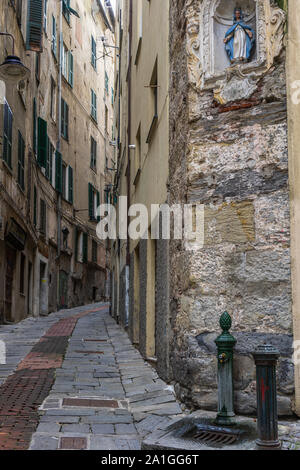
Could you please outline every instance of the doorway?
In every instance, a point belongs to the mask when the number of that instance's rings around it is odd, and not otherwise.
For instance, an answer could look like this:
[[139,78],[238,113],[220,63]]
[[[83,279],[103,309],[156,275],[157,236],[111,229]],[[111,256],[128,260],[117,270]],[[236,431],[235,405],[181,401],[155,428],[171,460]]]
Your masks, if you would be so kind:
[[14,276],[16,261],[16,250],[13,249],[6,245],[6,263],[5,286],[5,297],[4,320],[10,322],[14,321],[13,320],[12,309],[13,294],[14,280]]

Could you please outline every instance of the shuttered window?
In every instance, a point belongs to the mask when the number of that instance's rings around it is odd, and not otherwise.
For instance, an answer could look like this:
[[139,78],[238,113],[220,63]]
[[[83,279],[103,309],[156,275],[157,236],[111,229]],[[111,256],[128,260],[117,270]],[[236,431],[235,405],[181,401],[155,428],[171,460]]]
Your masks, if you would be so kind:
[[36,228],[37,225],[37,190],[35,185],[34,187],[33,204],[33,223]]
[[94,120],[97,121],[97,98],[96,94],[92,88],[91,91],[91,115]]
[[71,166],[69,166],[68,169],[68,199],[70,203],[73,203],[73,170]]
[[28,6],[27,27],[27,31],[26,50],[32,50],[38,52],[42,52],[42,33],[44,17],[43,0],[28,0]]
[[100,221],[100,217],[97,216],[97,208],[99,207],[100,203],[100,195],[99,191],[96,190],[90,182],[88,185],[88,200],[89,216],[90,220],[95,221],[95,220]]
[[68,23],[70,23],[70,9],[69,11],[70,4],[70,0],[63,0],[63,14]]
[[48,138],[48,147],[47,158],[46,173],[46,177],[50,180],[48,181],[52,182],[52,178],[53,160],[54,147]]
[[44,0],[44,31],[47,32],[47,8],[48,0]]
[[69,108],[66,102],[62,99],[61,100],[61,134],[67,141],[69,136],[68,134],[69,126]]
[[109,92],[109,80],[107,72],[105,72],[105,90],[108,96]]
[[23,190],[25,189],[25,144],[24,140],[20,131],[18,131],[18,183]]
[[37,150],[37,111],[36,100],[34,97],[33,102],[33,151],[36,156]]
[[38,120],[38,156],[37,161],[40,167],[46,168],[47,161],[48,147],[47,125],[46,121],[39,117]]
[[68,77],[68,81],[71,86],[72,87],[73,87],[74,79],[74,72],[73,67],[74,69],[74,61],[72,53],[69,50],[68,65],[69,70]]
[[40,232],[44,235],[46,235],[46,204],[44,200],[42,198],[40,201]]
[[92,261],[96,263],[97,263],[97,257],[98,245],[96,241],[94,240],[92,240]]
[[54,55],[57,56],[57,42],[56,25],[56,21],[54,16],[52,14],[52,45],[51,47]]
[[93,36],[91,36],[91,62],[94,69],[96,70],[97,66],[97,56],[96,58],[97,51],[96,42]]
[[97,164],[97,142],[93,139],[95,138],[91,137],[91,160],[90,164],[92,169],[95,170],[96,170]]
[[83,263],[87,263],[88,261],[88,235],[87,233],[83,233],[83,237],[82,238],[83,242],[82,251],[82,261]]
[[13,115],[11,110],[7,102],[5,100],[4,109],[4,118],[3,141],[3,159],[10,168],[12,168],[12,131]]
[[62,193],[62,156],[60,152],[56,151],[55,158],[55,188],[58,192]]

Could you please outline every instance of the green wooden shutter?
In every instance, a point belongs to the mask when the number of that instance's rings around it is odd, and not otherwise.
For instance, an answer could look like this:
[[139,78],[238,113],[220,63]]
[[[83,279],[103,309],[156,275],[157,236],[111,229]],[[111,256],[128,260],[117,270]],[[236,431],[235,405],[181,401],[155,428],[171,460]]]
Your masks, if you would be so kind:
[[70,85],[73,87],[74,76],[73,69],[74,65],[73,56],[71,52],[69,50],[69,76],[68,80]]
[[88,183],[88,203],[89,213],[89,217],[92,221],[94,218],[94,208],[93,193],[94,195],[93,187],[91,183]]
[[62,193],[62,156],[60,152],[56,151],[55,170],[55,188],[58,192]]
[[68,199],[70,203],[73,203],[73,169],[70,165],[68,168],[68,182],[69,186],[68,191]]
[[[98,190],[97,193],[97,210],[100,204],[100,194]],[[97,216],[97,220],[99,223],[100,219],[100,216]]]
[[43,0],[28,0],[27,26],[26,49],[38,52],[42,52],[42,40],[43,34],[42,30],[43,26]]
[[47,128],[47,122],[41,118],[39,116],[38,121],[38,155],[37,160],[39,165],[42,167],[46,168],[47,162],[48,143]]
[[83,255],[82,257],[83,263],[87,263],[88,259],[88,235],[87,233],[83,233],[83,249],[82,251]]

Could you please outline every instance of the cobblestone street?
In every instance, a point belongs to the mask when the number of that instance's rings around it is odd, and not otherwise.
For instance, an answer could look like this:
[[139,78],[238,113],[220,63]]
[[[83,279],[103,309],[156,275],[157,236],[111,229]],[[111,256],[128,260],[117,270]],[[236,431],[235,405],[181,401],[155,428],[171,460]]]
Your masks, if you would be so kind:
[[1,366],[0,415],[1,424],[0,449],[30,449],[34,450],[77,449],[139,449],[142,438],[155,428],[158,429],[180,417],[182,411],[174,396],[172,388],[159,379],[153,368],[144,361],[138,351],[133,348],[126,334],[108,314],[108,305],[97,304],[63,311],[36,319],[29,318],[17,325],[1,327],[1,336],[7,345],[7,364]]
[[[15,325],[1,326],[0,338],[7,346],[7,363],[0,366],[1,385],[0,390],[0,450],[36,450],[77,449],[84,450],[139,450],[143,439],[155,430],[159,431],[183,416],[182,408],[175,398],[173,387],[160,380],[153,368],[143,360],[140,354],[131,344],[126,332],[110,317],[108,304],[95,304],[50,314],[46,317],[29,318]],[[284,449],[298,450],[300,446],[300,420],[280,420],[279,433]],[[214,415],[210,411],[204,415]]]

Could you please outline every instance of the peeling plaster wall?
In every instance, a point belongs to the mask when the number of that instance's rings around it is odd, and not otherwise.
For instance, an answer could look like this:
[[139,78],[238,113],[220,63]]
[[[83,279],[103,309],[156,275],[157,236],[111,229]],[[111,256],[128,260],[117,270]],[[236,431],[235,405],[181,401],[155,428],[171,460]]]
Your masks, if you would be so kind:
[[290,415],[293,409],[294,385],[292,354],[291,274],[290,259],[287,121],[285,67],[285,51],[284,46],[271,68],[262,76],[250,97],[221,105],[215,100],[213,90],[201,89],[194,84],[200,64],[188,54],[189,29],[200,10],[201,0],[172,0],[170,10],[170,58],[171,62],[170,81],[170,203],[200,203],[205,205],[205,237],[203,250],[186,252],[180,242],[170,242],[170,305],[174,338],[171,345],[171,362],[177,394],[190,405],[211,410],[217,409],[216,354],[214,340],[219,332],[219,316],[227,309],[233,319],[232,333],[237,337],[234,371],[235,383],[235,408],[238,413],[255,414],[256,401],[254,364],[251,353],[256,346],[267,341],[278,347],[281,353],[278,371],[279,415]]

